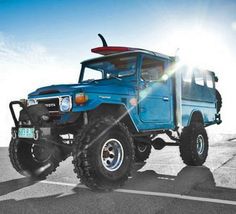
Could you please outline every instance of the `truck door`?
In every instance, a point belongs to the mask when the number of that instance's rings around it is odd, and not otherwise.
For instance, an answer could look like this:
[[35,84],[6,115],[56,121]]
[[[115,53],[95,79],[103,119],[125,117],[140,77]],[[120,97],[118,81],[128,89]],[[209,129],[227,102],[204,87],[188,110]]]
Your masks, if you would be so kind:
[[172,111],[172,101],[171,78],[164,78],[168,76],[164,72],[166,65],[167,67],[167,62],[165,59],[154,57],[144,55],[142,58],[140,77],[139,88],[139,116],[142,122],[151,122],[163,124],[170,125],[173,116]]

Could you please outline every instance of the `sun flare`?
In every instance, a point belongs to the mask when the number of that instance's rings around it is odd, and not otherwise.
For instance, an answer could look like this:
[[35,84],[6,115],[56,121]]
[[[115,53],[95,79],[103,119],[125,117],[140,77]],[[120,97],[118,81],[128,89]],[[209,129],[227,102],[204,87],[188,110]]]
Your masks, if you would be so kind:
[[228,50],[224,43],[221,39],[220,35],[202,28],[192,28],[194,29],[181,30],[175,31],[171,36],[171,40],[172,46],[179,47],[176,54],[183,63],[208,69],[221,68],[225,66],[225,62],[228,61]]

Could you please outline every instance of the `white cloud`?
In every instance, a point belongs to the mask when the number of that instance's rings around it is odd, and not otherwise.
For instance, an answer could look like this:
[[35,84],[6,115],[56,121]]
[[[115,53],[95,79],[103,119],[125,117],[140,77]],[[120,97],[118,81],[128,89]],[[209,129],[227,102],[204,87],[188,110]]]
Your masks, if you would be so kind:
[[236,21],[234,22],[232,22],[231,26],[232,30],[236,31]]
[[48,49],[44,45],[28,42],[17,42],[14,38],[5,36],[4,34],[0,33],[0,91],[1,95],[0,102],[1,103],[0,108],[1,115],[3,119],[0,126],[0,146],[7,146],[10,139],[10,128],[13,123],[8,106],[9,102],[12,100],[18,100],[22,98],[26,98],[28,93],[40,87],[47,85],[63,83],[77,83],[80,67],[79,62],[72,62],[68,60],[62,59],[58,56],[55,56],[49,53]]

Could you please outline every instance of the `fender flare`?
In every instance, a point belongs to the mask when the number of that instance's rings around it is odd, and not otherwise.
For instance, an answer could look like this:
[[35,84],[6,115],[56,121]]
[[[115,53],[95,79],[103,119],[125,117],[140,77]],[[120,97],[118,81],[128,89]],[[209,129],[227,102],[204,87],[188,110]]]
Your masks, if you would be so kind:
[[194,110],[194,112],[193,110],[189,118],[188,125],[192,125],[194,123],[202,123],[204,126],[204,121],[202,112],[198,110]]

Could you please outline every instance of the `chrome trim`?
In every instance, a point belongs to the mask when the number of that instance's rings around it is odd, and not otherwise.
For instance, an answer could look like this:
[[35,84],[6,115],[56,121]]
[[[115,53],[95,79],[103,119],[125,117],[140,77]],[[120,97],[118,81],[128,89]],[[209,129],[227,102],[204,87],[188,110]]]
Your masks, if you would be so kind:
[[114,138],[110,138],[112,139],[109,139],[104,143],[102,148],[101,151],[101,160],[103,167],[107,170],[111,172],[114,172],[119,169],[122,164],[124,160],[124,150],[122,145],[121,142]]
[[[34,98],[30,99],[32,98],[28,99],[27,98],[26,104],[27,102],[27,106],[30,106],[38,104],[37,100]],[[27,101],[32,100],[36,103],[29,105],[29,102]]]
[[[64,96],[60,96],[59,99],[59,108],[61,112],[69,112],[72,108],[72,97],[70,95],[66,95]],[[61,105],[62,101],[65,97],[69,97],[69,102],[70,100],[69,106],[69,110],[67,111],[61,111]]]
[[[39,100],[46,100],[53,99],[57,98],[59,101],[59,110],[57,111],[48,111],[53,113],[58,112],[64,112],[60,110],[60,106],[61,104],[62,98],[67,97],[69,97],[70,101],[70,107],[69,111],[65,111],[67,112],[71,111],[72,107],[72,96],[70,95],[64,95],[60,96],[52,96],[48,97],[34,98],[28,98],[28,100],[34,100],[38,101]],[[37,103],[38,105],[38,102]]]

